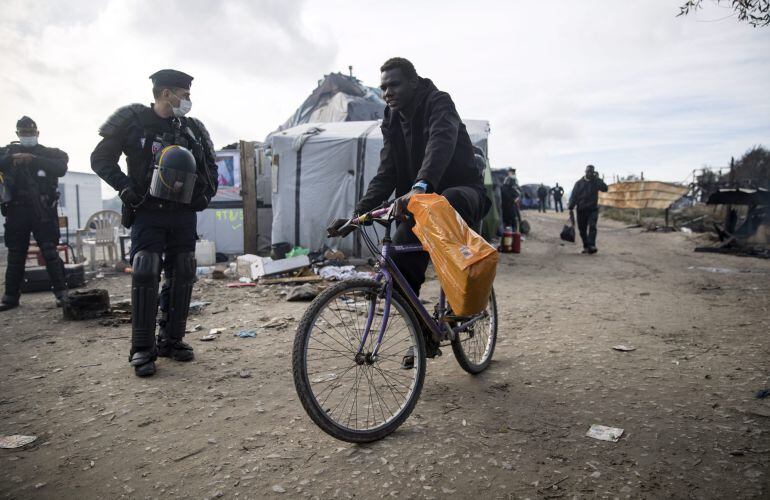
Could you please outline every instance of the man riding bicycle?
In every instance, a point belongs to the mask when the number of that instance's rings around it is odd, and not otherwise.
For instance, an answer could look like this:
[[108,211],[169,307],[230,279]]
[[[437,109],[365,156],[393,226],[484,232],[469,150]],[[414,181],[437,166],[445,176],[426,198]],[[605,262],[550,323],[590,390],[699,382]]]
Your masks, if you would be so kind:
[[[366,193],[356,206],[356,212],[360,214],[370,211],[386,201],[394,191],[397,198],[394,209],[395,217],[401,217],[406,214],[409,200],[413,194],[434,192],[444,196],[470,227],[476,229],[491,205],[485,193],[482,174],[476,166],[473,147],[465,126],[460,119],[450,95],[437,89],[431,80],[419,76],[411,62],[403,58],[391,58],[381,66],[381,88],[387,105],[381,127],[383,140],[378,172],[370,182]],[[429,258],[427,252],[398,254],[393,260],[417,295],[424,281]],[[412,231],[413,219],[399,224],[393,237],[393,245],[420,244]],[[427,334],[427,357],[435,357],[441,351]]]

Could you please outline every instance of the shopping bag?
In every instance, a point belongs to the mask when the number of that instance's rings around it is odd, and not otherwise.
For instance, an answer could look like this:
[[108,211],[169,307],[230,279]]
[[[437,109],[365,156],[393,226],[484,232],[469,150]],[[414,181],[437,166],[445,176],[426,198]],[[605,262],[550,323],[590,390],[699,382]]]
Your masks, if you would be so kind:
[[411,197],[408,208],[415,220],[413,231],[431,257],[437,275],[454,314],[461,316],[470,316],[481,312],[487,306],[496,272],[498,257],[498,251],[470,228],[444,197],[437,194],[416,194]]

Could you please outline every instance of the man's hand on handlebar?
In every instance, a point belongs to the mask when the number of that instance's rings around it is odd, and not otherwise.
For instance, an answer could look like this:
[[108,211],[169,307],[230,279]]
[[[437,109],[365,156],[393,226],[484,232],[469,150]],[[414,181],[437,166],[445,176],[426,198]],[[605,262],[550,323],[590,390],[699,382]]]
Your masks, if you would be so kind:
[[347,219],[336,219],[327,229],[327,237],[345,237],[354,231],[357,227],[353,224],[347,224],[351,221]]
[[404,220],[409,214],[408,209],[408,205],[410,200],[413,195],[418,194],[423,194],[426,192],[422,189],[418,188],[413,188],[410,192],[403,196],[395,200],[393,212],[394,217],[399,220]]

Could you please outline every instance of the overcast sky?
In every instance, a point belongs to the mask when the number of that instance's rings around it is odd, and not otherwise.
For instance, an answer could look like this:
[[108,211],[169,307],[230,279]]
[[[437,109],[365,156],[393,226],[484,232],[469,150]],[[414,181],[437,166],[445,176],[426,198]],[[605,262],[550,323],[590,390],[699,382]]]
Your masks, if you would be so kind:
[[[0,143],[15,140],[15,122],[23,113],[35,118],[41,131],[41,143],[67,150],[72,171],[90,171],[89,154],[98,141],[97,128],[115,108],[133,102],[151,102],[150,74],[160,68],[172,67],[193,74],[193,115],[204,121],[218,147],[242,139],[261,140],[291,115],[326,73],[354,68],[354,74],[367,85],[378,86],[380,64],[392,55],[411,58],[420,74],[451,94],[462,117],[491,121],[490,158],[494,167],[516,166],[522,183],[540,182],[572,185],[588,162],[608,177],[644,171],[645,178],[680,182],[702,165],[724,166],[755,144],[770,146],[770,28],[752,28],[730,16],[732,11],[709,0],[696,16],[675,17],[682,0],[611,1],[418,1],[185,0],[70,0],[66,2],[0,0]],[[105,184],[104,198],[115,195]]]

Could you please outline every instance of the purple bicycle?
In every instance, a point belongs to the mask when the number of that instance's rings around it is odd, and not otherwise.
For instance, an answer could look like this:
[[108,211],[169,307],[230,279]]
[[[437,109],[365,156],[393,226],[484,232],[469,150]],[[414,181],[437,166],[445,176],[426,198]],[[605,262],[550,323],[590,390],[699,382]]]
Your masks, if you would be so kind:
[[[392,245],[391,228],[394,221],[389,208],[381,208],[350,220],[335,234],[343,236],[375,222],[386,227],[380,250],[365,231],[360,231],[363,241],[378,260],[376,277],[372,279],[356,279],[344,281],[325,290],[310,304],[297,329],[293,350],[293,374],[297,394],[308,415],[325,432],[340,440],[356,443],[372,442],[383,438],[397,429],[409,417],[420,395],[426,371],[426,334],[437,344],[449,342],[460,366],[470,374],[478,374],[489,366],[495,348],[497,333],[497,312],[494,290],[485,310],[475,316],[465,317],[454,316],[442,290],[432,315],[428,312],[395,265],[391,256],[397,253],[424,251],[421,245]],[[406,356],[413,362],[405,363]]]

